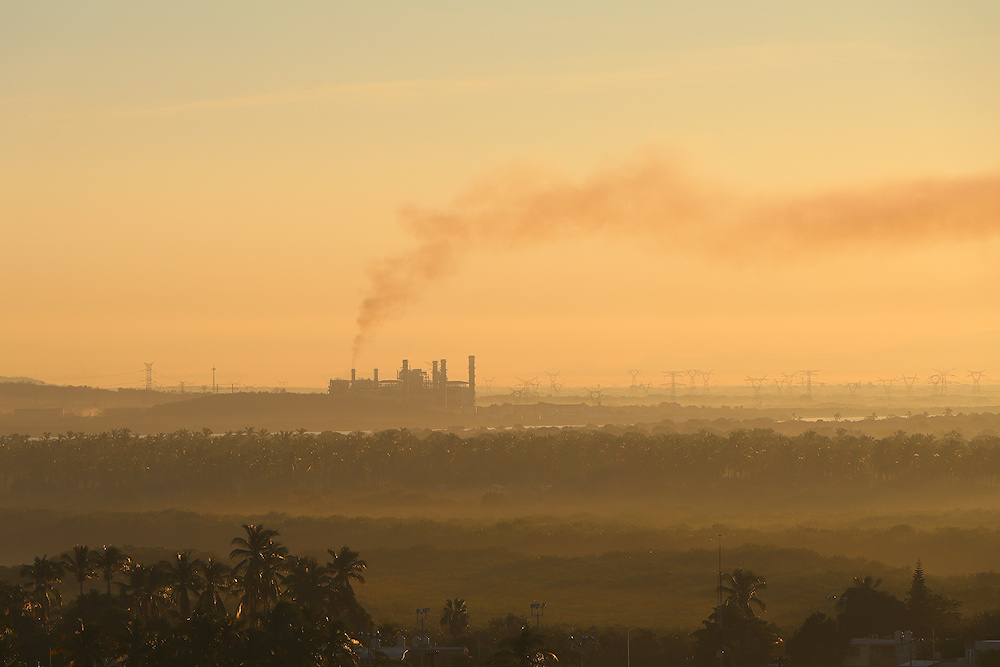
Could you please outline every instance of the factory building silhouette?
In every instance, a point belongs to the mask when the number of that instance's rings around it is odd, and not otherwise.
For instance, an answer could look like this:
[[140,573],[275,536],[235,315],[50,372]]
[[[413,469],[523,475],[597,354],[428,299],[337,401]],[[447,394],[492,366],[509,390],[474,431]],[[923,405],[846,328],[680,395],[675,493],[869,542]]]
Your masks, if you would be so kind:
[[409,360],[404,359],[394,379],[381,379],[377,367],[370,378],[358,378],[356,369],[352,369],[350,379],[330,379],[328,392],[331,396],[352,397],[363,397],[434,406],[451,409],[472,409],[475,405],[475,357],[471,354],[468,358],[468,380],[448,380],[447,359],[432,362],[431,374],[420,368],[410,368]]

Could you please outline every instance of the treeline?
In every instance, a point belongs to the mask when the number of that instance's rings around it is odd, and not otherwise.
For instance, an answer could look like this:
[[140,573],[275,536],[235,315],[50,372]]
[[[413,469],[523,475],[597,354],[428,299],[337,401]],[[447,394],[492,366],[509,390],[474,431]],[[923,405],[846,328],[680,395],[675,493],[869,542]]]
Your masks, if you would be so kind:
[[696,434],[654,433],[609,428],[602,430],[562,429],[488,431],[462,437],[453,433],[398,430],[353,434],[247,430],[217,435],[207,431],[138,436],[125,429],[99,434],[67,433],[36,438],[17,435],[0,436],[0,500],[16,499],[61,492],[132,492],[143,495],[221,492],[227,495],[309,493],[390,488],[414,490],[524,488],[590,496],[609,492],[690,493],[708,489],[815,488],[817,484],[858,485],[871,488],[949,483],[965,488],[995,487],[1000,479],[1000,435],[980,435],[968,440],[956,432],[941,436],[899,432],[879,439],[842,430],[832,437],[811,432],[787,437],[768,429],[738,430],[722,435],[704,431]]

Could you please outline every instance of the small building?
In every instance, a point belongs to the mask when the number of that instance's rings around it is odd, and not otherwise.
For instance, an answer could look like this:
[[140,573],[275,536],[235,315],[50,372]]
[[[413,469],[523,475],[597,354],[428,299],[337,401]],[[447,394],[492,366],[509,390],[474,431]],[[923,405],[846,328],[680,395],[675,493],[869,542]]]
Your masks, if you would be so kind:
[[876,637],[852,638],[847,657],[843,661],[843,667],[896,667],[910,663],[917,664],[915,660],[918,639],[910,632],[897,631],[892,637]]
[[404,636],[398,636],[394,645],[382,645],[378,636],[373,636],[370,647],[358,650],[359,667],[374,666],[389,661],[405,663],[411,667],[463,667],[467,664],[469,654],[467,648],[463,646],[456,647],[438,646],[432,644],[429,637],[415,637],[409,646]]
[[1000,652],[1000,640],[983,640],[977,641],[970,644],[966,645],[965,656],[965,664],[974,665],[978,664],[977,657],[985,653],[992,651]]

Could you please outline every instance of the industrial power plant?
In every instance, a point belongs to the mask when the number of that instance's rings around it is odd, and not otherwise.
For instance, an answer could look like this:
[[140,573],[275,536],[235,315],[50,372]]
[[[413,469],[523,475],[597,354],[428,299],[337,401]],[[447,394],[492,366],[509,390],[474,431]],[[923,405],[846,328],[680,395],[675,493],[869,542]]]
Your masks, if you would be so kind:
[[475,356],[469,355],[468,360],[468,380],[449,380],[447,360],[433,361],[430,375],[422,368],[412,368],[407,359],[403,359],[395,378],[385,379],[380,378],[379,369],[374,369],[370,378],[359,378],[356,369],[352,369],[350,379],[332,379],[329,383],[329,394],[333,396],[376,398],[459,410],[474,409],[476,389],[475,378]]

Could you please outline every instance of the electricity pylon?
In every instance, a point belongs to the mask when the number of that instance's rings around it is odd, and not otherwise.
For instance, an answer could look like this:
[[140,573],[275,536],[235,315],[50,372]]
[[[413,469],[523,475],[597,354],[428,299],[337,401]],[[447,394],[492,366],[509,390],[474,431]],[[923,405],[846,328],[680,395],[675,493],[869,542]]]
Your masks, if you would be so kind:
[[746,382],[752,386],[754,399],[758,407],[762,405],[761,389],[763,385],[767,380],[767,376],[757,377],[746,376]]
[[970,371],[969,376],[973,382],[973,395],[979,396],[981,393],[980,379],[985,376],[983,371]]
[[955,375],[951,372],[956,369],[951,369],[944,371],[942,371],[935,369],[936,375],[931,377],[936,379],[935,385],[936,383],[939,393],[942,395],[947,395],[947,389],[950,377],[951,379]]
[[800,370],[796,373],[804,374],[804,378],[803,378],[806,390],[806,395],[808,399],[812,399],[812,382],[813,376],[818,374],[820,370]]
[[637,391],[640,386],[637,380],[641,370],[635,369],[631,369],[627,371],[631,378],[631,384],[630,389],[633,393]]
[[885,378],[879,377],[878,379],[882,386],[885,392],[886,397],[889,397],[891,389],[893,383],[900,378]]
[[670,395],[672,398],[676,398],[676,383],[677,377],[681,375],[684,371],[663,371],[663,374],[670,377]]
[[594,401],[596,405],[600,406],[604,390],[598,384],[597,387],[594,389],[585,388],[589,395],[590,399]]

